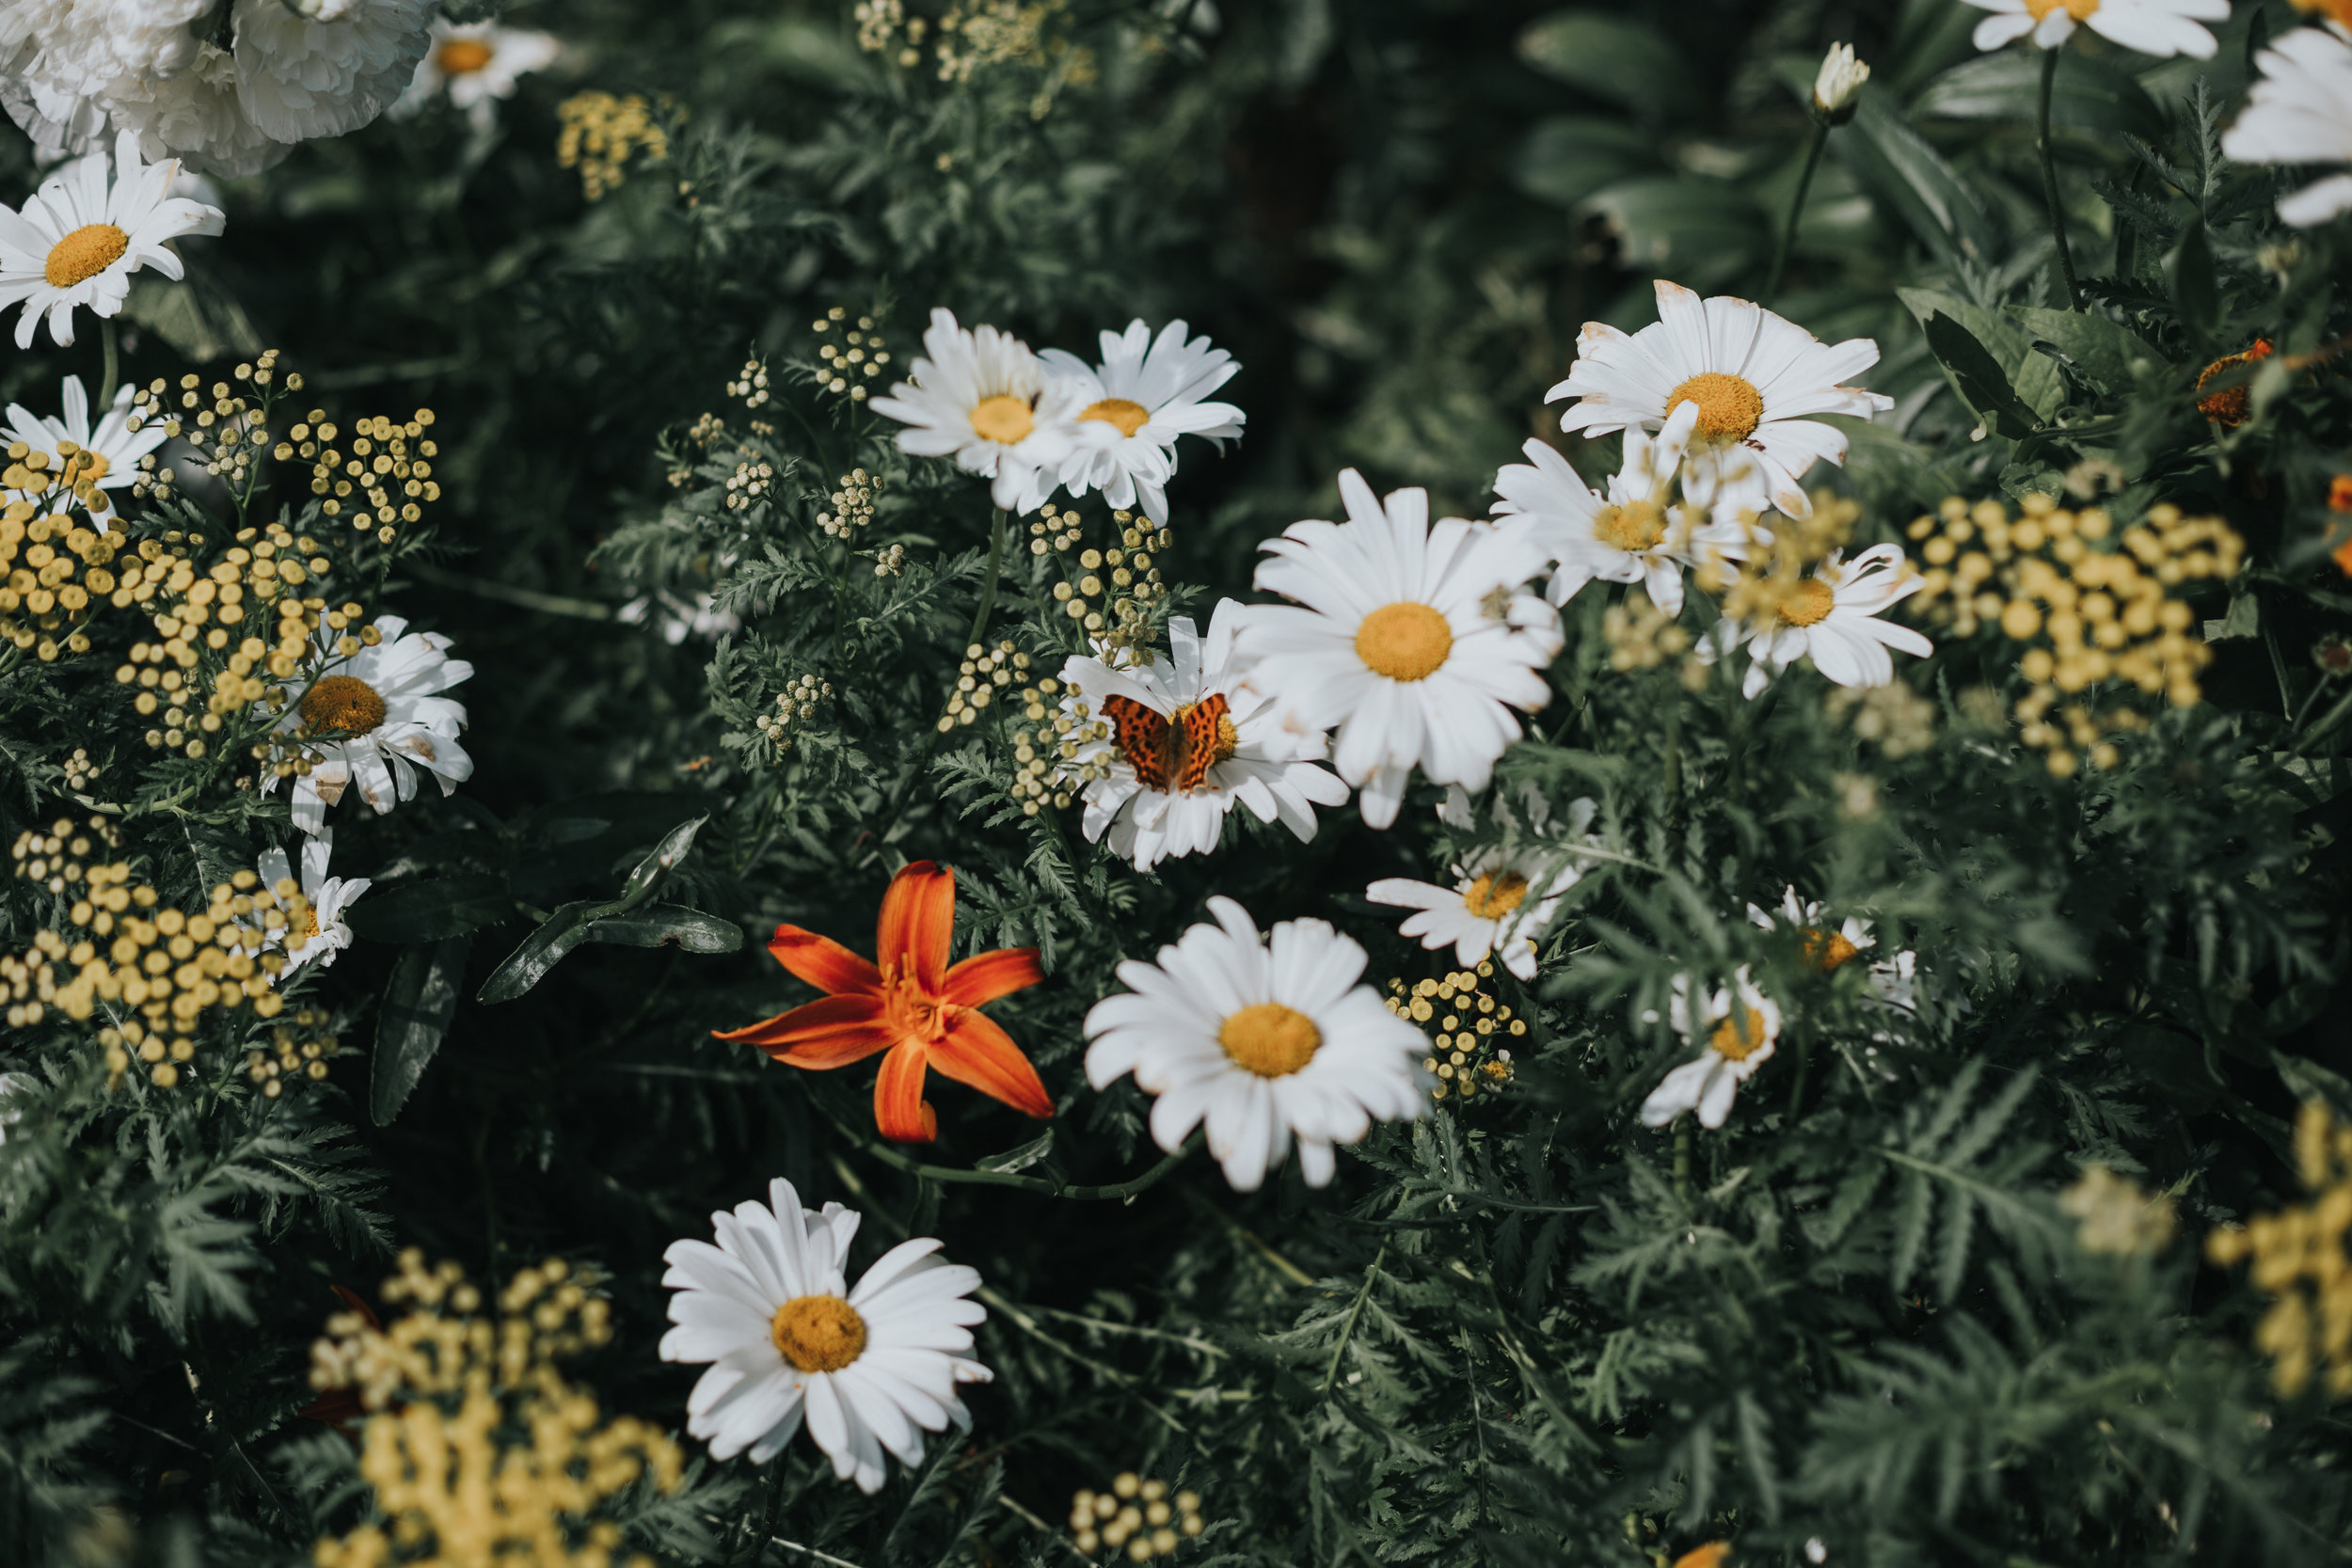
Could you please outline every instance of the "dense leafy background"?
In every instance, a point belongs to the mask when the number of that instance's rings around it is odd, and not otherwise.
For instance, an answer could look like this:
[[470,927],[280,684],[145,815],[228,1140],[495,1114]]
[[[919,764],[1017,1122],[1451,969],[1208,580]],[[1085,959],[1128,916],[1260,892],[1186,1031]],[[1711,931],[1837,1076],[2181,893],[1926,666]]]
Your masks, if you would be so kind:
[[[69,1032],[0,1036],[0,1062],[47,1085],[0,1149],[0,1534],[13,1561],[292,1561],[362,1508],[345,1449],[299,1407],[329,1285],[365,1289],[412,1244],[494,1278],[560,1254],[602,1270],[617,1306],[615,1343],[581,1369],[607,1407],[679,1419],[690,1373],[657,1360],[660,1251],[777,1176],[868,1210],[867,1239],[945,1237],[995,1293],[968,1442],[934,1445],[935,1465],[861,1499],[803,1447],[771,1471],[705,1466],[683,1502],[646,1513],[641,1543],[678,1561],[1068,1561],[1001,1494],[1052,1523],[1074,1489],[1136,1466],[1199,1489],[1200,1562],[1661,1562],[1710,1538],[1745,1561],[2335,1560],[2349,1529],[2344,1429],[2317,1395],[2281,1399],[2248,1345],[2253,1294],[2195,1259],[2206,1227],[2296,1192],[2285,1132],[2298,1100],[2352,1110],[2340,1006],[2344,691],[2308,651],[2345,617],[2323,504],[2352,412],[2334,367],[2264,385],[2262,417],[2219,436],[2194,410],[2197,371],[2260,336],[2310,354],[2346,328],[2344,235],[2306,235],[2296,255],[2267,209],[2280,182],[2217,164],[2210,128],[2241,96],[2257,41],[2297,19],[2282,0],[2240,5],[2216,61],[2151,62],[2093,43],[2061,72],[2060,150],[2076,250],[2101,318],[2153,354],[2135,366],[2037,350],[2025,311],[2062,308],[2042,218],[2030,59],[1975,56],[1957,2],[1692,1],[1561,10],[1470,0],[1073,1],[1048,30],[1093,52],[1100,75],[1030,114],[1046,72],[1022,62],[947,86],[857,49],[841,7],[518,6],[576,47],[482,138],[440,112],[304,150],[226,194],[226,235],[191,245],[182,296],[143,293],[128,372],[140,379],[270,345],[344,419],[430,404],[446,455],[431,546],[391,566],[375,605],[455,636],[478,673],[463,692],[479,770],[455,800],[346,822],[339,869],[376,873],[378,907],[453,878],[509,911],[462,950],[471,992],[546,910],[604,896],[667,829],[707,814],[665,897],[757,933],[791,919],[861,945],[890,872],[934,856],[962,879],[961,936],[1039,944],[1052,979],[997,1010],[1063,1099],[1052,1164],[1031,1168],[1116,1182],[1144,1168],[1139,1096],[1084,1087],[1078,1022],[1121,956],[1145,956],[1229,892],[1263,919],[1338,919],[1374,951],[1373,979],[1436,974],[1362,883],[1441,859],[1427,813],[1385,835],[1330,819],[1312,846],[1236,830],[1224,853],[1139,877],[1011,815],[987,726],[938,736],[989,544],[986,498],[967,481],[907,468],[861,410],[815,388],[813,318],[844,305],[910,357],[930,304],[1083,350],[1094,332],[1181,314],[1247,367],[1228,391],[1250,415],[1236,454],[1186,453],[1168,574],[1201,614],[1244,590],[1259,538],[1334,508],[1338,468],[1465,512],[1531,434],[1558,438],[1542,391],[1566,372],[1578,326],[1648,320],[1649,278],[1761,290],[1810,129],[1810,67],[1850,38],[1877,72],[1859,119],[1833,135],[1778,308],[1826,338],[1875,336],[1897,402],[1842,477],[1865,507],[1857,539],[1892,538],[1945,496],[2049,494],[2088,456],[2128,482],[2126,519],[2158,499],[2228,517],[2255,567],[2196,605],[2218,641],[2206,703],[2067,781],[1963,693],[2012,679],[1996,636],[1902,673],[1938,710],[1929,750],[1891,760],[1827,707],[1809,673],[1760,702],[1608,667],[1598,588],[1569,610],[1557,697],[1502,774],[1597,815],[1622,857],[1595,869],[1548,945],[1541,990],[1504,992],[1541,1020],[1510,1094],[1382,1132],[1310,1194],[1294,1176],[1248,1199],[1199,1156],[1129,1204],[916,1179],[870,1145],[864,1077],[795,1074],[707,1037],[802,999],[754,942],[731,958],[597,946],[516,1001],[459,1008],[405,1103],[371,1114],[371,1057],[271,1105],[135,1086],[111,1097]],[[1642,1020],[1676,974],[1753,966],[1796,1022],[1722,1133],[1642,1129],[1632,1111],[1682,1048]],[[1743,918],[1788,884],[1876,922],[1924,973],[1921,1019],[1900,1040],[1875,1040],[1857,975],[1808,969]],[[666,97],[687,117],[666,164],[595,203],[556,166],[554,104],[582,86]],[[142,766],[135,736],[79,721],[20,665],[0,692],[9,714],[0,831],[58,810],[59,762],[76,744]],[[2079,1164],[2103,1161],[2179,1199],[2187,1239],[2152,1259],[2090,1256],[2053,1201]],[[1973,440],[1963,403],[1899,289],[1972,307],[1987,346],[2043,427]],[[385,990],[427,927],[381,926],[306,991],[376,1039]],[[888,479],[863,545],[908,546],[909,572],[879,579],[812,523],[856,465]],[[767,420],[770,503],[740,515],[716,498],[736,458],[685,444],[697,415]],[[1073,645],[1020,533],[988,627],[1040,656]],[[716,588],[745,624],[722,650],[614,620],[637,594]],[[194,886],[198,839],[259,844],[237,812],[126,825],[159,885]],[[951,1086],[928,1160],[966,1170],[1036,1130]],[[815,673],[835,702],[780,767],[745,743],[751,712]],[[40,410],[68,369],[94,381],[97,338],[0,369],[0,389]],[[755,353],[777,401],[748,413],[722,394]],[[8,883],[10,947],[56,915]]]

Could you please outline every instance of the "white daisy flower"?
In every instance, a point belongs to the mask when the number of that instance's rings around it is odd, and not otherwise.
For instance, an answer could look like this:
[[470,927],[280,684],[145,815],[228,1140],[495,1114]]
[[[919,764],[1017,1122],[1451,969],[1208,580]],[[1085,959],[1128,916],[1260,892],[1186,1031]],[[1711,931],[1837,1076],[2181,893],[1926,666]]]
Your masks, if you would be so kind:
[[1247,607],[1237,641],[1250,687],[1271,698],[1283,726],[1300,736],[1338,727],[1333,764],[1343,779],[1360,790],[1363,820],[1379,829],[1392,824],[1416,763],[1433,782],[1484,790],[1495,760],[1522,733],[1512,707],[1533,712],[1549,701],[1544,672],[1564,644],[1557,610],[1525,587],[1545,562],[1533,528],[1515,519],[1501,526],[1449,517],[1430,526],[1425,491],[1402,489],[1382,500],[1356,471],[1339,476],[1348,522],[1301,521],[1260,547],[1274,559],[1260,563],[1254,582],[1299,604]]
[[61,395],[62,418],[42,418],[13,403],[7,409],[8,434],[33,450],[49,454],[54,468],[63,461],[63,446],[70,444],[88,455],[90,462],[86,471],[91,483],[102,489],[117,489],[135,483],[138,459],[162,445],[167,437],[164,420],[154,420],[135,431],[129,428],[135,389],[127,384],[119,389],[113,405],[93,430],[90,422],[88,399],[79,376],[65,376]]
[[1670,616],[1679,614],[1684,601],[1683,568],[1715,560],[1740,560],[1749,554],[1752,522],[1765,498],[1743,483],[1721,486],[1713,512],[1674,504],[1675,489],[1700,409],[1693,402],[1680,404],[1654,439],[1638,428],[1626,431],[1621,472],[1608,481],[1608,499],[1591,491],[1562,454],[1540,439],[1524,444],[1533,465],[1509,465],[1497,472],[1495,514],[1528,517],[1549,556],[1558,564],[1546,592],[1552,604],[1564,605],[1593,579],[1641,584],[1653,603]]
[[[1894,406],[1890,398],[1841,384],[1877,362],[1879,347],[1865,338],[1828,346],[1793,324],[1748,301],[1727,296],[1703,299],[1693,292],[1661,278],[1655,285],[1660,321],[1630,336],[1601,323],[1587,323],[1580,338],[1580,355],[1567,378],[1548,391],[1547,403],[1569,397],[1580,400],[1562,416],[1562,429],[1596,435],[1634,430],[1658,431],[1685,401],[1699,408],[1692,436],[1693,452],[1742,446],[1754,455],[1772,503],[1792,517],[1809,517],[1811,505],[1800,483],[1816,461],[1844,462],[1847,437],[1817,417],[1828,413],[1866,418]],[[1707,505],[1715,498],[1703,492],[1693,498]]]
[[[1665,1126],[1685,1111],[1696,1110],[1701,1125],[1710,1130],[1721,1128],[1732,1108],[1739,1085],[1773,1054],[1782,1022],[1778,1007],[1755,988],[1744,965],[1736,974],[1734,987],[1716,990],[1708,1000],[1698,1025],[1706,1030],[1704,1053],[1670,1071],[1641,1106],[1641,1117],[1647,1126]],[[1696,1042],[1687,979],[1677,975],[1670,1003],[1670,1024],[1688,1041]]]
[[553,34],[505,27],[492,22],[459,24],[437,19],[434,22],[431,40],[405,93],[393,106],[395,114],[413,115],[435,96],[444,92],[453,107],[465,111],[473,129],[484,134],[495,127],[498,103],[513,97],[523,75],[545,70],[558,58],[563,48]]
[[[444,798],[471,774],[473,764],[457,738],[468,719],[463,704],[438,694],[472,676],[471,664],[446,657],[452,639],[440,633],[406,634],[405,618],[384,615],[373,623],[381,641],[346,658],[330,659],[316,678],[283,688],[289,701],[277,731],[283,737],[306,729],[310,737],[301,743],[325,758],[294,782],[292,797],[294,823],[308,834],[322,832],[326,812],[351,787],[379,816],[416,795],[419,768],[437,778]],[[278,784],[275,771],[265,773],[262,787],[267,793]]]
[[1032,512],[1050,495],[1060,466],[1082,439],[1110,439],[1113,427],[1093,421],[1094,436],[1082,436],[1078,423],[1081,389],[1047,373],[1042,363],[1025,343],[991,326],[963,330],[951,311],[935,308],[924,340],[927,356],[915,359],[909,382],[898,383],[887,397],[871,400],[871,409],[908,426],[897,438],[902,451],[921,456],[953,456],[961,469],[992,480],[993,504],[1006,511]]
[[[1073,657],[1059,675],[1072,693],[1064,707],[1081,705],[1109,725],[1107,736],[1082,744],[1070,768],[1104,764],[1108,772],[1084,784],[1083,832],[1091,843],[1107,838],[1113,851],[1147,871],[1163,859],[1213,851],[1219,843],[1226,815],[1239,803],[1263,822],[1279,821],[1303,842],[1311,841],[1318,827],[1312,807],[1343,805],[1350,792],[1338,777],[1300,752],[1295,737],[1283,733],[1268,701],[1246,688],[1232,647],[1243,607],[1228,598],[1217,605],[1204,641],[1187,617],[1170,618],[1168,655],[1116,671],[1094,657]],[[1320,754],[1320,736],[1310,744]]]
[[2078,23],[2122,47],[2153,55],[2212,58],[2218,42],[2200,23],[2229,20],[2230,0],[1967,0],[1968,4],[1995,14],[1983,20],[1974,32],[1974,42],[1980,51],[1992,51],[2026,37],[2041,49],[2059,48],[2073,37]]
[[[302,964],[316,958],[321,970],[332,965],[337,955],[351,944],[353,934],[343,916],[345,910],[372,886],[372,879],[328,877],[333,833],[325,830],[304,840],[301,850],[301,875],[298,887],[309,907],[304,928],[298,935],[291,934],[286,947],[287,965],[278,977],[281,981]],[[286,850],[274,846],[262,853],[257,867],[263,885],[275,892],[294,879]]]
[[1335,1171],[1334,1145],[1358,1143],[1375,1119],[1410,1119],[1427,1105],[1420,1064],[1427,1040],[1410,1022],[1392,1014],[1371,987],[1357,984],[1367,963],[1364,949],[1320,919],[1278,923],[1265,940],[1239,904],[1219,895],[1207,901],[1217,925],[1199,924],[1159,953],[1157,965],[1128,959],[1117,971],[1128,991],[1099,1001],[1086,1018],[1088,1076],[1098,1091],[1128,1072],[1154,1101],[1149,1123],[1157,1146],[1173,1154],[1205,1119],[1208,1147],[1236,1191],[1255,1191],[1296,1139],[1302,1176],[1311,1186],[1326,1185]]
[[1172,320],[1154,339],[1139,318],[1121,334],[1101,333],[1102,363],[1093,367],[1065,351],[1048,348],[1041,356],[1051,372],[1073,386],[1081,404],[1080,422],[1105,426],[1116,437],[1105,442],[1098,431],[1081,432],[1095,438],[1073,450],[1060,465],[1058,479],[1074,498],[1094,487],[1113,508],[1143,511],[1155,525],[1166,526],[1168,515],[1164,485],[1175,470],[1177,437],[1188,434],[1221,441],[1240,436],[1247,417],[1236,404],[1204,400],[1241,369],[1228,352],[1213,348],[1207,336],[1186,341],[1186,323]]
[[103,318],[117,315],[128,294],[130,275],[149,265],[173,280],[183,277],[183,264],[166,242],[188,234],[218,235],[225,221],[220,210],[166,195],[177,168],[176,163],[142,164],[137,136],[126,132],[117,138],[113,180],[103,154],[79,159],[54,173],[18,213],[0,207],[0,309],[23,302],[15,337],[19,349],[29,349],[41,316],[46,315],[52,338],[61,347],[74,342],[73,309],[83,306]]
[[1453,883],[1443,886],[1404,879],[1385,879],[1370,883],[1365,895],[1374,902],[1412,908],[1421,911],[1402,923],[1399,933],[1432,950],[1453,945],[1457,964],[1470,969],[1493,955],[1521,980],[1533,980],[1537,971],[1536,939],[1549,925],[1564,893],[1581,878],[1581,869],[1559,850],[1492,847],[1473,852],[1452,867]]
[[1899,546],[1886,543],[1870,547],[1848,563],[1834,550],[1811,577],[1801,581],[1770,624],[1756,627],[1725,619],[1697,651],[1706,659],[1744,643],[1753,660],[1742,689],[1751,697],[1760,693],[1772,678],[1801,657],[1810,657],[1820,673],[1838,685],[1851,687],[1883,686],[1894,679],[1889,647],[1919,657],[1931,656],[1934,644],[1920,632],[1876,618],[1885,610],[1922,588],[1924,579],[1911,569]]
[[968,1297],[982,1284],[977,1271],[936,1257],[942,1242],[911,1239],[887,1252],[850,1289],[844,1265],[862,1216],[835,1203],[806,1211],[790,1182],[773,1180],[768,1205],[750,1200],[712,1216],[718,1244],[682,1239],[666,1249],[663,1285],[675,1291],[660,1353],[665,1361],[711,1364],[688,1398],[689,1433],[708,1441],[713,1458],[723,1461],[748,1450],[753,1464],[765,1464],[782,1450],[803,1425],[842,1478],[872,1495],[884,1482],[884,1451],[912,1468],[921,1464],[924,1433],[971,1425],[955,1386],[993,1381],[991,1370],[966,1355],[986,1310]]
[[[2285,33],[2255,56],[2262,75],[2252,87],[2249,103],[2224,135],[2221,148],[2228,157],[2244,164],[2352,164],[2352,42],[2326,28],[2299,28]],[[2352,173],[2339,173],[2321,180],[2280,200],[2280,216],[2294,227],[2315,227],[2352,208]]]
[[[1872,923],[1849,915],[1835,931],[1823,920],[1824,906],[1818,901],[1801,901],[1793,886],[1788,886],[1776,916],[1750,903],[1746,911],[1751,922],[1766,931],[1775,930],[1783,924],[1803,933],[1804,963],[1825,974],[1834,972],[1877,946]],[[1869,1001],[1909,1013],[1915,1002],[1916,954],[1907,950],[1887,958],[1867,960]]]

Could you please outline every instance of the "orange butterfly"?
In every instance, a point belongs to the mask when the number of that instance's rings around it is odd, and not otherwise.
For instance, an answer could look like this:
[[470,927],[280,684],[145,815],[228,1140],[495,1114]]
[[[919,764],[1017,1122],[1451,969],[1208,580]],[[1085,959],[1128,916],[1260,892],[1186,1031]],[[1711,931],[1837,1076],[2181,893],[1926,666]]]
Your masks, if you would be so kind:
[[1104,697],[1099,707],[1114,727],[1114,744],[1145,786],[1167,793],[1185,793],[1201,787],[1211,768],[1232,754],[1226,696],[1214,694],[1180,708],[1172,721],[1132,699],[1118,695]]

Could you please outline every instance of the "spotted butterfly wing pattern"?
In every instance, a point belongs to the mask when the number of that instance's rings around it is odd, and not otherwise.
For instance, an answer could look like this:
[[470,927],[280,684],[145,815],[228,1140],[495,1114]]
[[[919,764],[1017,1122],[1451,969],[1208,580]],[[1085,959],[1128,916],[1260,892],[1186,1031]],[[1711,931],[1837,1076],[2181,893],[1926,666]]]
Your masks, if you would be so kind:
[[1201,787],[1211,768],[1220,759],[1220,732],[1230,706],[1224,695],[1212,695],[1180,711],[1181,727],[1177,730],[1177,755],[1172,761],[1173,787],[1176,792],[1186,792]]
[[1168,719],[1135,700],[1118,694],[1104,697],[1099,709],[1112,723],[1116,748],[1134,768],[1139,782],[1147,787],[1164,791],[1168,788],[1171,775],[1173,728]]

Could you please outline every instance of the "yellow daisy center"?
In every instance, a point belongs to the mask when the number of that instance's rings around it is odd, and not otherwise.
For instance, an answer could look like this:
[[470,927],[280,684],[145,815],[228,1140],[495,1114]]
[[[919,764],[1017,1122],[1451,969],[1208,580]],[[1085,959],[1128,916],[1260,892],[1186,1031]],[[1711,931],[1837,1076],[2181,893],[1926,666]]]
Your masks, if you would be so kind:
[[788,1300],[776,1310],[771,1323],[771,1338],[784,1358],[802,1372],[834,1372],[858,1361],[867,1343],[867,1328],[862,1317],[848,1301],[831,1295],[808,1295]]
[[86,225],[65,235],[52,248],[44,263],[44,278],[51,287],[69,288],[100,274],[126,255],[128,247],[128,234],[121,229],[109,223]]
[[1753,435],[1762,420],[1764,403],[1760,392],[1749,382],[1736,375],[1711,372],[1691,377],[1673,391],[1667,400],[1666,412],[1669,418],[1684,401],[1697,404],[1699,412],[1693,433],[1694,439],[1726,444],[1741,442]]
[[1288,1076],[1302,1069],[1313,1058],[1323,1040],[1317,1025],[1304,1014],[1279,1003],[1263,1003],[1248,1006],[1228,1017],[1219,1028],[1219,1044],[1229,1058],[1247,1071],[1267,1079]]
[[1666,515],[1663,507],[1652,501],[1636,501],[1606,507],[1596,517],[1593,533],[1597,542],[1632,554],[1655,547],[1663,539],[1666,530]]
[[1808,627],[1822,621],[1835,607],[1835,592],[1818,578],[1807,578],[1797,583],[1778,610],[1779,618],[1788,625],[1798,627]]
[[436,64],[444,75],[454,76],[474,73],[485,68],[493,58],[493,51],[487,43],[476,39],[451,39],[440,45],[436,54]]
[[1739,1020],[1728,1017],[1717,1024],[1709,1037],[1709,1044],[1717,1053],[1733,1062],[1744,1060],[1768,1043],[1764,1021],[1760,1011],[1751,1008]]
[[2079,23],[2086,21],[2100,8],[2101,0],[2024,0],[2025,8],[2037,24],[2055,12],[2064,12]]
[[1150,411],[1141,404],[1127,399],[1108,398],[1090,404],[1079,415],[1079,420],[1104,422],[1115,426],[1123,436],[1133,436],[1150,418]]
[[1529,887],[1526,878],[1517,872],[1507,872],[1499,877],[1491,873],[1480,875],[1463,895],[1466,909],[1473,918],[1484,920],[1499,920],[1515,911],[1524,902]]
[[1034,428],[1033,410],[1026,400],[1008,394],[995,394],[981,400],[971,411],[970,421],[976,433],[984,439],[1005,445],[1015,445],[1027,437]]
[[1453,633],[1444,616],[1428,605],[1407,601],[1382,606],[1364,618],[1355,638],[1356,652],[1364,664],[1375,673],[1394,680],[1415,682],[1424,679],[1445,664],[1453,645]]
[[1855,957],[1860,949],[1841,932],[1807,928],[1804,933],[1803,950],[1805,962],[1823,972],[1832,972]]
[[298,708],[303,721],[316,731],[333,731],[354,735],[372,732],[384,721],[388,710],[385,699],[364,681],[350,675],[327,675],[317,681],[302,698]]

